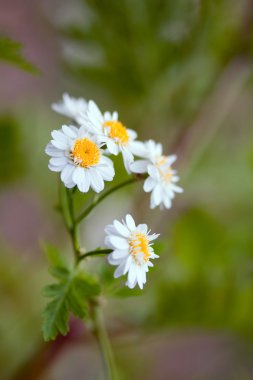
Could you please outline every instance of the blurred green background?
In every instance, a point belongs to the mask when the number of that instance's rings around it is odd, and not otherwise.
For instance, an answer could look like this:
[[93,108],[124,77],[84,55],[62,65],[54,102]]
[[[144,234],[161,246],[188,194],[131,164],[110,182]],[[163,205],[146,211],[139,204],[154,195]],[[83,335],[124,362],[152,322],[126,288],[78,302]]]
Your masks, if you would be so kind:
[[[50,110],[51,103],[60,99],[63,92],[95,100],[103,110],[118,110],[122,121],[138,132],[139,138],[161,141],[167,154],[178,153],[177,167],[185,193],[177,196],[170,211],[149,210],[149,198],[138,184],[107,199],[80,229],[83,246],[91,249],[103,242],[103,227],[115,218],[122,218],[128,211],[140,222],[147,222],[153,231],[162,233],[156,248],[160,256],[143,292],[134,292],[131,297],[123,291],[116,297],[108,296],[104,301],[104,309],[122,379],[195,380],[248,380],[253,378],[253,102],[253,2],[249,0],[97,0],[75,1],[55,0],[35,1],[1,0],[0,33],[22,44],[24,49],[4,37],[0,42],[0,206],[0,300],[1,304],[0,327],[0,380],[37,380],[102,379],[100,359],[92,334],[77,321],[73,319],[69,336],[46,344],[41,341],[41,313],[45,304],[40,289],[49,282],[48,265],[42,249],[43,242],[52,242],[61,248],[63,255],[70,255],[70,243],[62,222],[54,207],[57,202],[57,175],[48,170],[44,148],[50,138],[50,130],[59,128],[66,120]],[[91,263],[91,269],[100,274],[105,286],[113,271],[101,257]],[[116,181],[125,179],[126,175],[118,159]],[[78,195],[80,204],[88,200],[82,195]]]

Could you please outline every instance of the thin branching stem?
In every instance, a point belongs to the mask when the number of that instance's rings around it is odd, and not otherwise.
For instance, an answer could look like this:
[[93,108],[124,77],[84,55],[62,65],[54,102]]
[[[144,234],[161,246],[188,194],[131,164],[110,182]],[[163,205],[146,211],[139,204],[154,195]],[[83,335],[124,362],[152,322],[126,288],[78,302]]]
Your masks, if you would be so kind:
[[77,224],[75,220],[74,203],[73,198],[73,194],[72,190],[68,190],[67,188],[67,197],[69,212],[70,217],[71,221],[71,225],[68,230],[70,234],[73,248],[75,256],[76,262],[78,262],[81,252],[80,253],[80,248],[78,240],[78,233]]
[[93,202],[77,217],[76,221],[77,225],[79,223],[88,216],[93,209],[107,197],[116,191],[126,186],[134,183],[137,182],[137,181],[145,178],[144,176],[135,176],[113,187],[106,191],[101,195],[93,200]]
[[90,256],[102,255],[106,255],[111,253],[112,251],[112,249],[101,249],[99,250],[95,250],[87,252],[79,256],[78,261],[79,262],[84,259]]
[[[89,301],[91,309],[91,317],[93,324],[93,333],[97,340],[99,348],[104,365],[107,380],[117,380],[116,368],[113,354],[111,346],[104,323],[102,315],[102,311],[96,299]],[[79,240],[78,239],[78,223],[75,216],[74,203],[73,195],[75,191],[64,188],[66,198],[60,197],[61,209],[65,223],[71,239],[76,261],[76,266],[82,260],[90,256],[108,254],[113,251],[110,249],[105,249],[90,251],[81,255]],[[104,194],[92,208],[93,208],[104,199],[107,195]],[[117,188],[123,187],[121,183]],[[130,182],[134,182],[132,178]],[[113,188],[113,191],[117,190]]]

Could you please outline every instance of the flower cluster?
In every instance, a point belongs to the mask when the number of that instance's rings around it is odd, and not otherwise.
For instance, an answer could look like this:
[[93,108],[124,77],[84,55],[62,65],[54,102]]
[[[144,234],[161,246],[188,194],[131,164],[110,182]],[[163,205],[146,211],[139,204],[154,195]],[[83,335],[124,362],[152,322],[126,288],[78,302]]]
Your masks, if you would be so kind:
[[[86,193],[91,189],[97,193],[101,192],[104,188],[104,182],[113,180],[115,173],[113,162],[109,156],[122,154],[124,166],[128,174],[134,173],[143,175],[145,179],[143,188],[145,192],[151,192],[150,207],[170,208],[175,194],[182,192],[182,188],[176,184],[179,178],[172,166],[176,159],[175,155],[167,156],[163,154],[162,145],[152,140],[142,142],[137,140],[137,133],[133,130],[128,128],[119,120],[117,112],[108,112],[102,113],[93,100],[87,101],[81,98],[76,99],[64,93],[62,101],[53,104],[52,109],[70,119],[70,124],[64,125],[60,129],[52,131],[52,138],[46,147],[46,153],[51,157],[49,161],[49,170],[60,173],[61,180],[68,189],[77,186],[80,192]],[[108,258],[109,263],[118,266],[115,272],[115,278],[128,273],[127,285],[132,289],[137,283],[141,289],[146,281],[146,273],[151,265],[150,259],[158,257],[154,253],[150,243],[154,239],[159,235],[150,235],[145,224],[136,226],[131,216],[127,214],[125,222],[114,221],[113,225],[107,226],[105,243],[112,251]]]

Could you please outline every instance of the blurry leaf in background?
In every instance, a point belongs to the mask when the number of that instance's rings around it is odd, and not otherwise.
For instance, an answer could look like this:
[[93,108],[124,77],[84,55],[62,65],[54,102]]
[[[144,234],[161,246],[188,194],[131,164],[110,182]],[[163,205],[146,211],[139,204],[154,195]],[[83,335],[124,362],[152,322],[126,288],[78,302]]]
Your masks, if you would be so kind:
[[189,210],[179,218],[172,231],[171,255],[168,265],[160,279],[160,283],[157,289],[157,309],[156,322],[177,326],[199,326],[221,328],[227,330],[232,330],[248,337],[253,336],[252,320],[253,306],[253,269],[252,265],[253,251],[253,237],[245,227],[244,237],[235,233],[229,222],[225,225],[221,225],[219,221],[205,211],[195,208]]
[[59,249],[51,244],[45,243],[43,243],[42,247],[47,257],[47,259],[50,265],[56,267],[61,267],[65,268],[66,266],[66,261],[65,256],[61,253]]
[[1,161],[0,170],[0,183],[3,184],[7,183],[12,182],[23,177],[25,173],[26,169],[26,156],[24,155],[22,141],[21,143],[20,128],[19,124],[15,118],[8,114],[0,115],[0,163]]
[[[175,2],[150,0],[149,1],[118,0],[84,0],[80,3],[79,22],[66,22],[59,28],[66,47],[64,61],[66,70],[79,83],[83,83],[84,96],[95,96],[108,107],[112,104],[122,112],[127,123],[138,130],[144,129],[150,133],[155,124],[157,132],[163,129],[163,134],[169,139],[168,132],[174,124],[189,123],[201,106],[203,99],[212,89],[224,66],[241,52],[238,48],[245,45],[244,53],[248,53],[250,44],[244,44],[243,38],[250,39],[250,21],[248,27],[248,34],[242,32],[245,27],[245,18],[250,11],[246,3],[232,0],[214,1],[209,0],[202,2],[180,0]],[[80,57],[87,57],[81,61]]]
[[2,35],[0,35],[0,61],[5,61],[22,69],[31,73],[38,73],[38,69],[24,58],[21,51],[22,49],[22,44],[13,40],[6,36]]
[[23,252],[19,251],[17,255],[0,242],[1,257],[0,274],[0,295],[1,299],[0,330],[1,341],[0,348],[0,379],[10,379],[12,371],[29,357],[33,353],[37,346],[41,341],[41,319],[42,297],[40,297],[41,288],[44,278],[43,270],[36,261],[32,261],[32,265],[28,265],[28,261],[23,259]]

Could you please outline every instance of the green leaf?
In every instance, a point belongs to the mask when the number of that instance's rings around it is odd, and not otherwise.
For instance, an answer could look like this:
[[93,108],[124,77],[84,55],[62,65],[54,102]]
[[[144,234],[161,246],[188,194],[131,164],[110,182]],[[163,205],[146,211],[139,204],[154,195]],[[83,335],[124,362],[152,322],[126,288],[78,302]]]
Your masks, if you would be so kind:
[[83,319],[87,314],[87,306],[85,300],[85,298],[80,297],[74,282],[73,282],[68,295],[68,301],[69,307],[75,316],[80,318]]
[[97,296],[100,292],[101,290],[100,286],[95,279],[91,276],[84,275],[83,273],[79,273],[74,279],[75,288],[78,293],[80,297],[89,298]]
[[44,312],[43,335],[45,341],[54,340],[59,332],[63,335],[66,335],[69,329],[68,324],[69,313],[68,306],[64,292],[63,291],[61,296],[60,293],[55,299],[48,304]]
[[70,313],[72,313],[76,316],[82,319],[87,315],[87,300],[98,295],[100,292],[100,288],[94,278],[86,276],[82,273],[79,273],[75,270],[71,270],[61,267],[51,267],[50,272],[54,277],[58,279],[57,283],[46,286],[43,291],[44,296],[54,299],[48,303],[44,312],[43,333],[44,338],[46,341],[55,339],[58,333],[66,335],[69,330],[68,322]]
[[[9,113],[1,113],[0,120],[0,163],[1,161],[0,170],[0,184],[3,185],[13,182],[22,177],[26,174],[28,166],[28,158],[26,155],[25,148],[22,144],[21,131],[22,130],[21,123],[13,114],[10,110]],[[12,153],[10,157],[10,150]]]
[[22,46],[19,42],[14,41],[8,37],[4,36],[5,35],[0,35],[0,60],[3,60],[20,68],[24,70],[29,72],[34,73],[38,72],[38,70],[35,66],[30,63],[23,57],[21,52]]
[[59,279],[59,283],[50,285],[45,287],[43,293],[48,297],[53,297],[52,301],[48,303],[44,312],[43,331],[43,336],[46,341],[55,339],[59,331],[62,335],[66,335],[69,329],[68,324],[69,315],[69,311],[68,295],[70,291],[72,280],[72,275],[67,269],[63,268],[52,267],[51,272],[53,276]]
[[58,248],[52,245],[47,243],[43,243],[42,248],[44,251],[50,264],[55,267],[59,267],[66,268],[67,266],[66,262],[63,256],[60,252]]
[[59,284],[53,284],[45,286],[43,290],[43,294],[45,297],[49,297],[49,298],[57,296],[60,290],[60,286],[62,285]]
[[61,267],[50,267],[49,269],[49,273],[54,277],[59,279],[60,280],[67,280],[69,276],[69,272],[67,268]]

